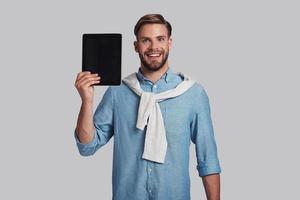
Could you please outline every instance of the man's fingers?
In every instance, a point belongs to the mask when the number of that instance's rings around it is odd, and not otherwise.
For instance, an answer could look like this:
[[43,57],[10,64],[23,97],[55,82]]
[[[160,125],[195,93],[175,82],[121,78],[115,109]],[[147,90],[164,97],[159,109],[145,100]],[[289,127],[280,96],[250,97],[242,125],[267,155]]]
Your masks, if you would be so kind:
[[94,84],[100,83],[100,80],[90,80],[82,83],[82,87],[88,87]]
[[83,75],[82,73],[76,81],[78,83],[79,83],[87,79],[101,77],[97,75],[99,74],[95,74],[85,73]]
[[89,77],[84,77],[80,80],[77,82],[78,87],[85,86],[86,84],[90,85],[90,83],[88,82],[100,81],[101,77],[99,76],[87,76]]
[[81,77],[87,74],[91,74],[91,72],[89,71],[85,71],[83,72],[79,72],[77,75],[76,81],[77,80],[81,78]]
[[84,85],[85,84],[88,82],[93,81],[97,81],[101,79],[101,77],[97,76],[99,77],[88,77],[81,81],[80,84]]
[[98,80],[102,78],[99,76],[89,75],[91,76],[87,76],[83,77],[80,81],[79,79],[79,83],[80,83],[92,80]]

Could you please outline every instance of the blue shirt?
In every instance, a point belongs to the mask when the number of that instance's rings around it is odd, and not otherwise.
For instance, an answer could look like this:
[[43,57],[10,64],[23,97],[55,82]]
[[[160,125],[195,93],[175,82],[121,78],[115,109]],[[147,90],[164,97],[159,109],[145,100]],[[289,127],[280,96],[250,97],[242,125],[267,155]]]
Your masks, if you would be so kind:
[[[159,103],[163,117],[168,145],[164,164],[142,159],[145,135],[145,130],[142,131],[136,128],[137,115],[140,97],[123,83],[119,86],[109,86],[105,92],[101,101],[95,111],[93,119],[96,130],[95,136],[91,142],[87,144],[80,143],[75,133],[75,137],[79,151],[82,156],[91,156],[114,136],[113,155],[113,171],[112,178],[113,200],[190,200],[189,151],[191,141],[195,144],[197,163],[196,170],[197,168],[200,177],[221,172],[217,152],[217,148],[211,119],[209,101],[207,94],[201,85],[197,83],[180,96],[163,101]],[[148,92],[159,93],[176,87],[183,79],[169,67],[166,73],[154,84],[143,76],[139,67],[137,77],[143,90]]]

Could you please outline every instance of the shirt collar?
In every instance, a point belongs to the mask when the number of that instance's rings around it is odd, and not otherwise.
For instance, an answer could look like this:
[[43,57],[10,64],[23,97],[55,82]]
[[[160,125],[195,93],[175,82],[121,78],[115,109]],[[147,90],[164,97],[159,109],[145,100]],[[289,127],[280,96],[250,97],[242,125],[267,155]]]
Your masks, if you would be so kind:
[[[169,66],[168,69],[163,75],[162,75],[160,79],[164,79],[166,83],[169,81],[172,75],[173,71]],[[141,71],[141,67],[139,67],[137,74],[137,78],[141,81],[147,81],[145,80],[151,81],[148,79],[143,75]]]

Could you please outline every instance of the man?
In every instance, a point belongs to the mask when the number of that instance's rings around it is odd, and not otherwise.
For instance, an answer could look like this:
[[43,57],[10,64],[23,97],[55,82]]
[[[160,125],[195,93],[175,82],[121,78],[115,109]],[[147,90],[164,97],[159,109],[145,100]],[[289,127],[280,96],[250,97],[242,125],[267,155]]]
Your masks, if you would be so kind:
[[[82,99],[82,103],[75,132],[75,137],[80,154],[84,156],[93,155],[98,149],[104,145],[114,136],[113,167],[112,181],[113,185],[113,199],[120,200],[144,200],[148,199],[163,200],[190,200],[189,153],[189,148],[191,141],[195,144],[197,159],[197,169],[202,179],[208,200],[220,200],[220,169],[210,112],[208,96],[202,86],[197,83],[188,85],[191,81],[182,74],[173,72],[168,63],[169,51],[172,45],[171,33],[172,29],[170,24],[160,14],[150,14],[142,17],[137,23],[134,30],[136,37],[134,44],[135,51],[139,54],[141,65],[137,72],[125,78],[120,86],[111,86],[107,89],[93,116],[93,85],[101,80],[99,76],[86,72],[80,72],[77,77],[75,85]],[[143,116],[146,127],[138,125]],[[168,96],[171,92],[178,91],[181,86],[181,91],[172,96]],[[157,101],[158,96],[165,93],[168,95]]]

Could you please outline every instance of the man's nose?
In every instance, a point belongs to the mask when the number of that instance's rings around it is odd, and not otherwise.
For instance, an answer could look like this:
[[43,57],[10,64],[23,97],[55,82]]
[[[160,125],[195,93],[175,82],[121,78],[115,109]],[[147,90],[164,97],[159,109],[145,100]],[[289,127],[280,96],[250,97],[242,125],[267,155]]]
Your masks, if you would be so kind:
[[158,42],[154,41],[153,40],[150,44],[150,48],[153,49],[155,49],[159,47],[158,44]]

